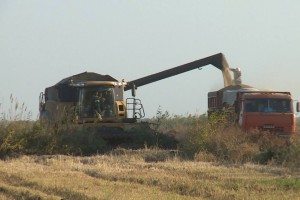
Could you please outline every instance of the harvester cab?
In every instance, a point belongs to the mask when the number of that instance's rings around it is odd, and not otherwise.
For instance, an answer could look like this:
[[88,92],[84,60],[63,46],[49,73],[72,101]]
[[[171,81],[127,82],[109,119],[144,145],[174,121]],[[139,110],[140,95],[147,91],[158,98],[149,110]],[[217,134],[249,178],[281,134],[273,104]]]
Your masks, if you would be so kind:
[[40,93],[40,118],[52,121],[55,120],[65,121],[66,119],[80,124],[87,123],[101,122],[104,123],[131,123],[136,122],[136,120],[145,116],[143,106],[140,100],[133,97],[125,100],[123,95],[126,82],[122,81],[120,82],[113,78],[107,75],[103,76],[95,73],[86,72],[64,79],[55,85],[45,89],[45,93]]

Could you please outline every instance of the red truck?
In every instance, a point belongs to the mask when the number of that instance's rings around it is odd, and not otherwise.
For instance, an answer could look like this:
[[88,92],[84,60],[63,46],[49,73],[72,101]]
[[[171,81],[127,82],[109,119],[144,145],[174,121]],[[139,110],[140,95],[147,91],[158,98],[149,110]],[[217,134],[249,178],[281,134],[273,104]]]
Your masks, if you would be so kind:
[[[233,85],[224,88],[218,91],[210,92],[208,94],[208,115],[214,112],[219,112],[223,110],[227,111],[230,120],[236,123],[245,131],[256,129],[263,131],[268,131],[284,136],[289,136],[296,132],[296,120],[293,103],[294,102],[290,93],[291,92],[263,91],[247,85]],[[296,111],[299,112],[300,108],[299,101],[296,104]]]

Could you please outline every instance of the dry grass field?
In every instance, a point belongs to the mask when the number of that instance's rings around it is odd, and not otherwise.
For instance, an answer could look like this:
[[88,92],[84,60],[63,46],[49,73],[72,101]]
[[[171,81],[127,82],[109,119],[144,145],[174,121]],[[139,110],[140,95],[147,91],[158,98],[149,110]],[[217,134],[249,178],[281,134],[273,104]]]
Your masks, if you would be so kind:
[[0,161],[0,199],[107,199],[204,199],[300,199],[300,175],[283,168],[251,164],[222,164],[181,160],[174,152],[146,148],[139,150],[132,150],[118,149],[106,154],[87,157],[79,157],[62,155],[40,156],[23,156]]

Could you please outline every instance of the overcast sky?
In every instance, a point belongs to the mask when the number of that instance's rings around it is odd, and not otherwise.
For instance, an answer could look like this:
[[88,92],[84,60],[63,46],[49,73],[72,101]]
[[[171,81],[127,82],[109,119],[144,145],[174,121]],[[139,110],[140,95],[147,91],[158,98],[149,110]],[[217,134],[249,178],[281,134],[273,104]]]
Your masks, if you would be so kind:
[[[123,1],[119,0],[47,0],[0,0],[0,100],[2,112],[9,106],[9,98],[11,93],[20,102],[24,102],[33,114],[33,119],[37,118],[39,93],[66,77],[86,71],[112,75],[115,79],[129,81],[221,52],[225,54],[230,67],[240,67],[242,71],[242,77],[243,83],[258,87],[292,92],[295,99],[300,99],[300,71],[299,64],[300,42],[300,1],[296,0],[285,1],[273,0],[251,0],[247,1],[229,0],[224,1],[218,0],[170,0],[158,1],[150,0],[146,1],[140,0]],[[223,88],[223,80],[221,72],[216,68],[209,65],[200,70],[194,70],[180,75],[138,88],[137,95],[143,102],[147,117],[155,116],[158,107],[173,114],[185,115],[190,114],[204,114],[207,109],[207,92]]]

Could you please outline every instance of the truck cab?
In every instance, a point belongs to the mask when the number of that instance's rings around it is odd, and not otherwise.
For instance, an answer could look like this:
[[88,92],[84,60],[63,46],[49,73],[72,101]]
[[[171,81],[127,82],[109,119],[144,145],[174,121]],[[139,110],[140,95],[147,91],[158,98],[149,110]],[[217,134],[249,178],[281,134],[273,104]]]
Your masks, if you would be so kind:
[[288,136],[296,132],[296,120],[295,111],[300,112],[300,105],[298,101],[296,104],[296,109],[294,109],[294,102],[290,93],[291,92],[267,91],[261,90],[245,85],[237,85],[226,87],[218,91],[208,92],[208,117],[213,113],[226,113],[228,120],[240,126],[243,131],[249,131],[255,129],[262,131],[268,131],[279,135]]
[[[262,131],[269,131],[276,134],[286,136],[296,132],[296,121],[292,98],[290,92],[268,92],[261,91],[259,92],[241,92],[237,93],[238,107],[237,111],[238,117],[238,123],[242,129],[246,131],[253,129],[258,129]],[[297,112],[299,112],[299,103],[297,103]]]

